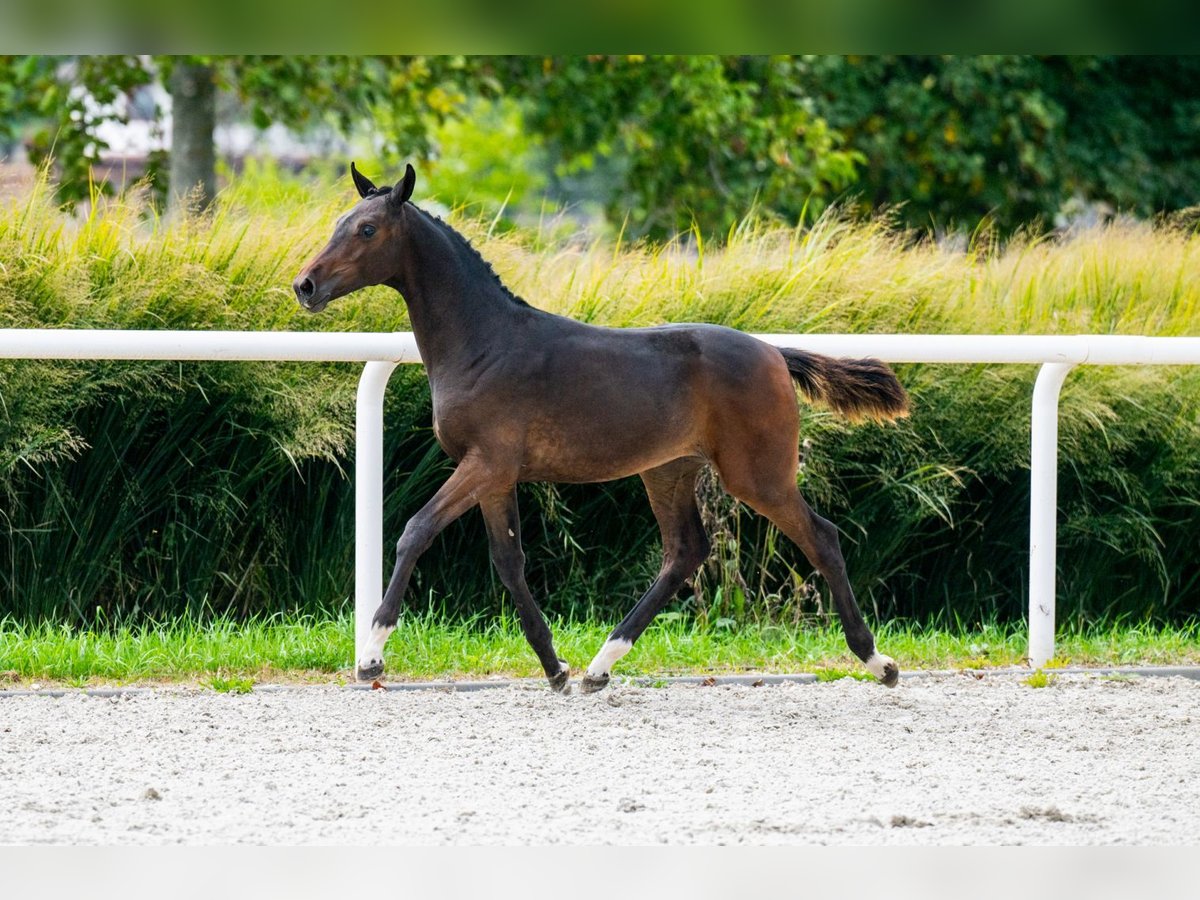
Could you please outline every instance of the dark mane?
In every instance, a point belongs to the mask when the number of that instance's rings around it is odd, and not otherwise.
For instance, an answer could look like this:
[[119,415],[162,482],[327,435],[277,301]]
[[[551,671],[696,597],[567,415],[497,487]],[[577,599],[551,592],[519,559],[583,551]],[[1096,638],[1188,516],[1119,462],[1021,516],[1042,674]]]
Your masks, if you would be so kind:
[[505,296],[518,306],[528,307],[530,305],[506,286],[492,266],[472,244],[467,238],[439,217],[423,209],[410,202],[411,207],[416,210],[427,220],[432,223],[464,249],[479,263],[481,267]]

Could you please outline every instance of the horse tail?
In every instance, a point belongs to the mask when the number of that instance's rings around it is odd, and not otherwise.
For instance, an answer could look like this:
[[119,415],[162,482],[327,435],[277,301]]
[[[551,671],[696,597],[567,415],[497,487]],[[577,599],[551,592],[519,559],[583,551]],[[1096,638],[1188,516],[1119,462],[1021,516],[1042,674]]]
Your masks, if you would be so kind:
[[889,421],[909,415],[909,401],[907,393],[890,368],[880,360],[872,358],[860,359],[835,358],[792,348],[780,348],[790,373],[808,401],[822,403],[853,422],[865,419]]

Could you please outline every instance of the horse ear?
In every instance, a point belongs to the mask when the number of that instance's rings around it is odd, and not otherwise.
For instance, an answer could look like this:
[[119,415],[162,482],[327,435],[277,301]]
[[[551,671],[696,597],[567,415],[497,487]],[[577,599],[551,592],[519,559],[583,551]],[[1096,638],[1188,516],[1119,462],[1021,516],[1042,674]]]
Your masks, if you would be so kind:
[[373,193],[377,190],[374,184],[357,170],[353,160],[350,165],[350,171],[356,188],[361,198],[364,198]]
[[400,185],[393,190],[393,195],[398,203],[402,203],[410,199],[415,185],[415,171],[410,164],[406,164],[406,171],[403,179]]

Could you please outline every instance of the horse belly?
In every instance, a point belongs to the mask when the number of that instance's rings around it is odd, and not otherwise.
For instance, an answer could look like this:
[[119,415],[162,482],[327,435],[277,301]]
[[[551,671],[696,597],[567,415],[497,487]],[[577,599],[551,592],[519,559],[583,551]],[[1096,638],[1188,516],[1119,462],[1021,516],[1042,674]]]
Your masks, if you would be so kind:
[[611,480],[635,474],[696,451],[695,428],[686,409],[655,406],[646,402],[646,398],[629,399],[625,403],[605,408],[579,408],[570,414],[533,420],[526,434],[524,460],[521,471],[522,481],[550,481],[584,483]]

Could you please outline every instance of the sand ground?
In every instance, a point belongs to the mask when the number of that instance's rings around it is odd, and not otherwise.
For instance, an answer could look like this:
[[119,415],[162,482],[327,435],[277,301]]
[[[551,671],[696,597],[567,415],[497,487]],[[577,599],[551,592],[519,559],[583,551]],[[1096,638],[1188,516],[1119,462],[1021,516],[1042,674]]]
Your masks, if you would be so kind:
[[470,693],[354,691],[325,686],[235,696],[194,689],[167,689],[117,698],[13,696],[0,698],[0,843],[39,844],[609,844],[1188,844],[1200,830],[1200,681],[1063,674],[1049,687],[1033,689],[1016,676],[947,675],[905,681],[895,691],[850,679],[812,685],[613,687],[601,694],[560,696],[533,684]]

